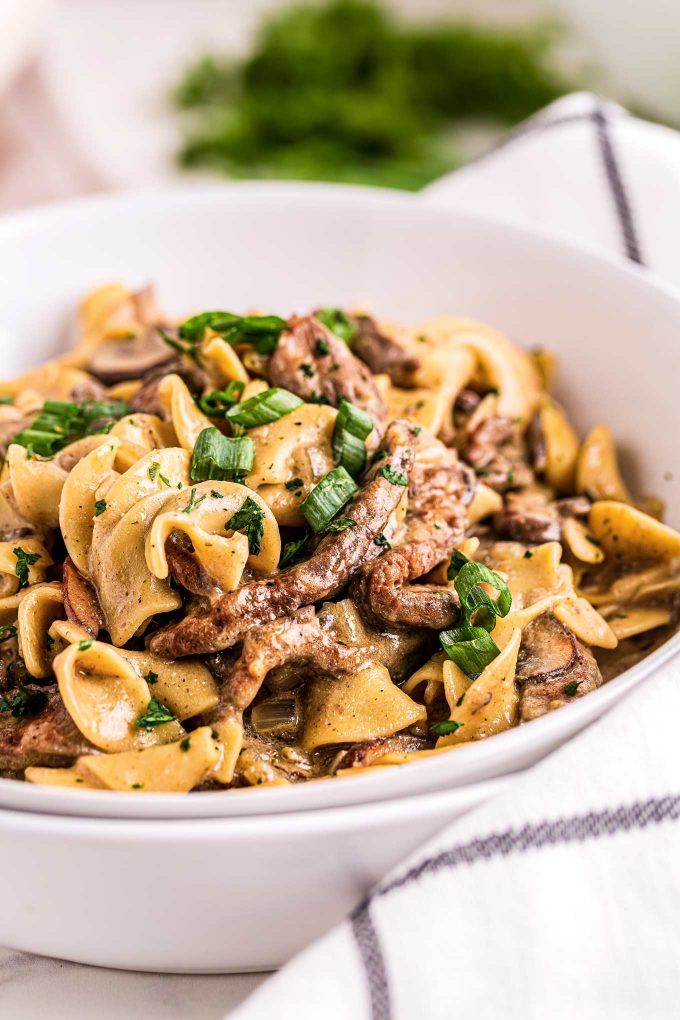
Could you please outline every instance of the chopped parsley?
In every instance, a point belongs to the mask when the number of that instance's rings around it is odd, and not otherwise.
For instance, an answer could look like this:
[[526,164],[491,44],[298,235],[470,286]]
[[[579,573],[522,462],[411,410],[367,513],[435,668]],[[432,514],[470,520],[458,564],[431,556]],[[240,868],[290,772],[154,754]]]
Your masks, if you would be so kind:
[[249,495],[240,509],[225,523],[225,530],[242,531],[248,539],[249,553],[255,555],[259,554],[264,531],[264,512],[261,508]]
[[135,725],[139,728],[150,731],[155,727],[175,720],[175,715],[164,705],[154,697],[152,697],[145,712],[138,718]]
[[327,307],[320,309],[315,312],[315,317],[333,333],[350,345],[357,335],[358,329],[356,324],[340,309]]
[[315,353],[319,356],[324,356],[330,354],[330,349],[329,345],[327,341],[323,339],[317,339],[315,347]]
[[160,470],[160,464],[156,461],[152,461],[148,469],[148,475],[151,481],[154,482]]
[[306,378],[312,378],[314,375],[314,371],[313,366],[309,363],[302,363],[300,366],[300,370]]
[[81,640],[78,644],[78,651],[82,652],[86,651],[91,648],[93,644],[92,640]]
[[158,680],[158,674],[153,671],[149,671],[143,678],[147,683],[151,685],[155,684]]
[[392,548],[391,544],[384,534],[380,533],[374,537],[373,541],[375,545],[382,547],[388,550]]
[[5,713],[9,713],[15,718],[21,718],[36,715],[47,703],[47,694],[43,691],[30,689],[23,687],[9,701],[5,696],[0,696],[0,712]]
[[207,498],[207,493],[196,499],[196,489],[194,486],[191,490],[190,499],[189,503],[184,507],[183,507],[181,512],[188,514],[192,512],[196,508]]
[[285,482],[285,488],[290,491],[294,491],[303,487],[304,483],[302,478],[297,477]]
[[524,559],[530,559],[534,556],[532,551],[527,549],[524,553],[523,556]]
[[331,521],[323,530],[323,533],[339,533],[356,526],[356,522],[354,519],[347,517],[343,517]]
[[302,560],[308,551],[308,545],[310,537],[310,532],[305,532],[301,538],[287,542],[284,547],[279,564],[279,569],[284,569]]
[[180,742],[180,750],[183,752],[188,752],[190,748],[191,744],[190,737],[187,737]]
[[26,587],[29,582],[29,568],[42,558],[40,553],[27,553],[22,547],[14,547],[13,553],[17,560],[15,567],[15,573],[19,580],[19,584],[20,588]]
[[131,784],[131,789],[137,790],[139,789],[143,789],[144,784],[140,783],[135,783]]
[[215,498],[216,499],[221,499],[225,497],[222,494],[216,490],[211,490],[211,494],[210,492],[211,497]]
[[107,508],[107,504],[104,499],[96,500],[94,505],[95,509],[94,516],[96,517],[104,513]]
[[422,431],[422,427],[420,426],[414,426],[412,429],[412,434],[414,437],[418,437]]
[[17,635],[17,627],[14,625],[4,625],[0,627],[0,643],[1,643],[14,637]]
[[388,480],[391,484],[404,486],[404,487],[408,486],[408,479],[406,475],[396,470],[390,465],[384,465],[380,470],[379,474]]
[[430,728],[436,735],[441,736],[454,733],[465,724],[451,720],[446,720],[433,724]]
[[564,686],[563,691],[568,697],[573,697],[576,695],[578,688],[583,681],[572,681]]

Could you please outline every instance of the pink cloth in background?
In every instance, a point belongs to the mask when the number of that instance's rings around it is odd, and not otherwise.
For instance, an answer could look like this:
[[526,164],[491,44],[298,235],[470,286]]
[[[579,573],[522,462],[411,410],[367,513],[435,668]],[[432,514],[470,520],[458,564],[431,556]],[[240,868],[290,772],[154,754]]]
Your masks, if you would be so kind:
[[71,137],[49,95],[39,62],[25,69],[0,100],[0,209],[4,210],[41,202],[105,190],[108,184],[89,165],[86,154],[81,151]]

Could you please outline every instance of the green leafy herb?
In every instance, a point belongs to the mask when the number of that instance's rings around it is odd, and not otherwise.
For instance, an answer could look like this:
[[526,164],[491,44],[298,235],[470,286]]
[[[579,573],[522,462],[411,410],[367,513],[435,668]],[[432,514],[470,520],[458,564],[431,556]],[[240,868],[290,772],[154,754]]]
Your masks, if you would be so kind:
[[315,353],[319,356],[327,356],[330,352],[330,348],[328,342],[324,339],[317,339],[315,347]]
[[314,375],[314,370],[313,366],[309,363],[303,363],[300,365],[300,369],[304,376],[311,379]]
[[290,491],[294,491],[303,487],[304,483],[302,478],[297,477],[285,482],[285,488]]
[[[251,438],[243,437],[225,437],[216,427],[212,426],[201,431],[193,449],[190,467],[190,477],[192,481],[221,480],[232,480],[243,476],[251,470],[254,462],[254,444]],[[189,509],[185,508],[185,512],[190,512],[194,505],[190,505]]]
[[7,395],[2,395],[0,398],[0,405],[10,405],[14,404],[14,397]]
[[96,517],[104,513],[107,508],[107,504],[105,499],[100,499],[95,501],[94,508],[95,508],[94,515]]
[[87,435],[102,432],[102,421],[106,419],[119,419],[129,412],[129,406],[123,401],[92,401],[79,403],[47,400],[44,404],[40,412],[30,425],[14,438],[13,443],[26,447],[32,455],[51,457],[69,444]]
[[373,542],[378,546],[383,547],[387,550],[392,548],[391,544],[384,534],[380,533],[374,537]]
[[184,507],[183,507],[181,512],[188,514],[198,507],[207,497],[207,493],[196,499],[196,488],[192,487],[190,494],[190,502]]
[[588,533],[586,533],[585,537],[588,542],[597,547],[600,547],[601,545],[600,541],[593,536]]
[[352,527],[356,527],[356,522],[354,519],[347,517],[342,517],[331,521],[324,530],[324,533],[340,533]]
[[148,474],[150,481],[154,482],[160,470],[160,464],[156,461],[152,461],[148,469]]
[[384,465],[380,470],[379,474],[386,478],[391,484],[404,486],[404,487],[408,486],[408,479],[406,475],[396,470],[390,465]]
[[524,553],[523,556],[524,559],[530,559],[534,556],[532,551],[527,549]]
[[142,789],[144,788],[144,784],[140,783],[135,783],[131,784],[131,789],[137,790]]
[[188,752],[190,748],[191,744],[190,737],[185,737],[180,743],[180,750],[183,752]]
[[224,498],[223,494],[216,490],[211,490],[210,494],[212,498],[220,499]]
[[351,319],[340,309],[327,307],[316,311],[315,317],[332,332],[350,345],[356,336],[358,331],[356,323]]
[[157,726],[175,720],[175,715],[164,705],[154,697],[152,697],[145,712],[137,719],[135,725],[139,728],[150,731]]
[[158,680],[158,674],[153,671],[149,671],[143,678],[147,683],[151,685],[155,684]]
[[19,584],[20,588],[26,587],[29,582],[29,568],[41,559],[40,553],[27,553],[22,547],[14,547],[13,554],[16,558],[15,573],[19,580]]
[[315,533],[320,533],[326,530],[332,519],[345,505],[359,488],[344,467],[337,467],[326,475],[314,486],[301,506],[301,510],[310,526]]
[[249,495],[242,506],[230,519],[225,525],[225,530],[242,531],[248,539],[249,551],[251,555],[259,554],[264,531],[264,521],[265,515],[263,510]]
[[245,385],[243,381],[232,379],[224,389],[212,391],[197,399],[197,403],[201,410],[209,417],[216,418],[223,417],[225,412],[240,401]]
[[573,697],[576,695],[578,688],[583,681],[571,681],[564,686],[563,690],[565,694],[569,697]]
[[421,433],[422,431],[422,427],[420,426],[415,426],[412,428],[412,432],[413,436],[417,438]]
[[357,476],[363,469],[366,462],[366,448],[365,441],[373,429],[373,423],[370,417],[362,410],[343,398],[341,401],[335,421],[332,439],[332,448],[333,456],[337,464],[345,468],[351,476]]
[[446,720],[433,724],[430,728],[432,732],[439,736],[443,736],[449,734],[454,733],[465,724],[451,720]]
[[5,696],[0,696],[0,713],[10,713],[15,719],[37,715],[47,703],[47,696],[45,692],[22,687],[9,701]]
[[302,400],[294,394],[287,390],[279,388],[271,388],[248,399],[229,409],[225,413],[225,418],[230,422],[235,422],[247,429],[271,423],[276,421],[295,410],[303,404]]
[[82,652],[86,651],[91,648],[93,644],[92,640],[81,640],[78,644],[78,651]]
[[17,633],[17,627],[14,625],[4,625],[0,627],[0,643],[4,642],[12,638],[16,637]]
[[284,546],[279,565],[279,569],[283,569],[296,563],[304,558],[308,551],[309,540],[311,536],[311,532],[307,531],[298,539],[289,541]]

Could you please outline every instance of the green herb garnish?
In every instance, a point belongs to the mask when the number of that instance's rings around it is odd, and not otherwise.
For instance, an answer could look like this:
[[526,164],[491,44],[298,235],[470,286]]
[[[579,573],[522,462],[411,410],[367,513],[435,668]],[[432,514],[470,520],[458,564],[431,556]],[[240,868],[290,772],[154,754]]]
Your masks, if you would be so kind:
[[373,541],[377,546],[382,547],[388,550],[392,548],[391,544],[384,534],[380,533],[374,537]]
[[188,752],[190,748],[191,744],[190,737],[185,737],[180,743],[180,750],[183,752]]
[[351,476],[357,476],[363,469],[366,462],[366,448],[365,441],[373,429],[373,421],[364,411],[342,398],[335,421],[332,439],[332,448],[333,456],[337,464],[345,468]]
[[22,547],[14,547],[13,554],[16,558],[15,573],[19,580],[19,587],[22,588],[27,586],[29,582],[29,568],[41,559],[41,553],[27,553]]
[[155,684],[158,680],[158,674],[153,671],[149,671],[143,678],[147,683],[151,685]]
[[155,727],[175,720],[175,715],[164,705],[154,697],[152,697],[145,712],[137,719],[135,725],[139,728],[150,731]]
[[264,522],[265,514],[261,507],[248,495],[242,506],[230,519],[225,525],[225,530],[240,531],[245,534],[248,540],[249,551],[250,555],[259,555],[261,544],[264,533]]
[[12,638],[16,637],[17,633],[17,627],[14,625],[4,625],[0,627],[0,644]]
[[0,713],[9,713],[15,718],[21,718],[36,715],[47,703],[47,696],[45,692],[22,687],[9,701],[5,696],[0,696]]
[[298,539],[289,541],[284,546],[279,564],[279,569],[284,569],[298,562],[303,559],[308,551],[309,540],[312,534],[307,531]]
[[192,317],[184,322],[179,329],[179,337],[188,344],[194,353],[204,338],[205,332],[208,328],[221,335],[230,345],[245,344],[250,345],[259,354],[268,355],[276,348],[280,334],[287,328],[287,321],[277,316],[242,316],[224,311],[207,311]]
[[316,311],[315,317],[333,333],[349,344],[354,340],[358,331],[356,323],[351,320],[343,311],[337,308],[323,308]]
[[347,517],[342,517],[331,521],[324,530],[324,533],[340,533],[352,527],[356,527],[356,522],[354,519]]
[[313,531],[317,533],[324,532],[338,511],[342,509],[359,488],[344,467],[337,467],[329,473],[314,486],[301,506],[301,510]]
[[216,427],[212,426],[201,431],[195,444],[190,465],[190,477],[192,481],[221,480],[233,480],[244,476],[252,469],[255,449],[252,439],[245,437],[225,437]]
[[223,417],[225,412],[240,401],[245,385],[243,381],[232,379],[224,389],[212,391],[197,399],[197,404],[206,415],[213,418]]
[[393,468],[391,465],[385,465],[380,469],[379,474],[386,478],[391,484],[404,486],[405,488],[409,484],[407,476]]
[[100,499],[95,501],[94,508],[94,516],[96,517],[104,513],[107,508],[107,504],[105,499]]
[[303,487],[304,483],[302,478],[297,477],[285,482],[285,488],[290,491],[294,491]]
[[441,736],[454,733],[465,724],[451,720],[446,720],[433,724],[430,728],[436,735]]
[[207,497],[207,494],[203,494],[200,498],[196,498],[196,488],[192,487],[190,494],[190,502],[184,507],[183,507],[181,512],[188,514],[198,507]]
[[564,686],[563,691],[568,697],[573,697],[576,695],[578,688],[583,681],[572,681]]
[[[501,652],[489,632],[494,628],[497,617],[506,617],[512,605],[512,596],[507,585],[499,575],[480,563],[471,561],[457,549],[453,551],[447,577],[452,580],[460,600],[463,617],[462,625],[457,628],[441,632],[439,636],[440,642],[449,657],[471,678],[478,676],[483,670]],[[482,582],[497,590],[498,594],[495,598],[481,587]]]
[[97,428],[97,423],[104,419],[119,419],[129,412],[129,406],[123,401],[92,401],[79,403],[48,400],[44,402],[41,411],[31,424],[14,438],[13,443],[26,447],[31,455],[51,457],[69,444],[87,435],[102,431],[101,427]]
[[78,644],[78,651],[82,652],[86,651],[91,648],[93,644],[92,640],[81,640]]

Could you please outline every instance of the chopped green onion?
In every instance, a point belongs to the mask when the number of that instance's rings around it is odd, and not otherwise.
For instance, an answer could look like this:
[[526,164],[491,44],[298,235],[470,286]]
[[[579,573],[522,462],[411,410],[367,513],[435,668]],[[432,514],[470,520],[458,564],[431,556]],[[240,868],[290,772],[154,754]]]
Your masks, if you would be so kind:
[[344,467],[338,467],[330,472],[315,485],[301,506],[302,512],[314,532],[319,533],[325,531],[333,518],[349,500],[359,488]]
[[277,316],[241,316],[225,311],[208,311],[192,317],[184,322],[179,330],[179,337],[195,347],[201,343],[208,328],[221,335],[229,344],[250,344],[257,353],[265,355],[270,353],[276,348],[280,334],[289,327],[285,320]]
[[0,643],[2,643],[17,635],[17,627],[14,625],[4,625],[0,627]]
[[209,417],[223,417],[225,412],[239,402],[245,386],[245,382],[238,380],[231,380],[225,389],[212,391],[197,399],[197,403],[201,410]]
[[69,444],[87,435],[101,431],[95,428],[97,422],[104,418],[119,419],[129,412],[129,406],[123,401],[92,401],[80,403],[47,400],[44,404],[40,412],[31,424],[14,438],[13,443],[26,447],[34,454],[45,457],[51,457]]
[[93,643],[92,640],[81,640],[78,644],[78,650],[82,652],[89,650],[92,646]]
[[259,554],[264,531],[264,522],[265,514],[261,507],[249,496],[248,496],[241,507],[230,519],[225,525],[225,530],[241,531],[247,536],[250,556]]
[[150,732],[156,726],[169,722],[174,721],[176,717],[169,709],[154,697],[152,697],[145,712],[136,721],[135,726]]
[[14,397],[9,395],[0,396],[0,405],[10,405],[14,404]]
[[222,435],[216,427],[212,426],[201,431],[195,444],[190,465],[190,479],[195,482],[210,480],[229,480],[248,473],[252,468],[254,460],[254,444],[251,439],[242,437],[234,438]]
[[346,469],[350,475],[357,476],[363,469],[366,462],[366,450],[365,441],[373,429],[373,423],[370,417],[363,411],[345,399],[341,399],[334,427],[332,441],[332,451],[336,463]]
[[292,412],[302,405],[303,401],[294,394],[287,390],[279,388],[271,388],[236,405],[225,412],[225,417],[228,421],[237,423],[245,428],[252,428],[271,423]]
[[443,631],[439,635],[440,643],[447,654],[469,678],[475,678],[480,675],[489,663],[496,658],[500,650],[486,629],[467,625],[456,629]]
[[315,311],[315,317],[332,332],[350,345],[356,336],[358,331],[356,324],[341,310],[337,308],[326,307]]
[[[491,631],[495,623],[495,617],[506,617],[512,605],[512,595],[507,585],[499,575],[481,563],[471,561],[458,550],[454,550],[447,573],[449,579],[454,579],[454,586],[459,597],[468,623],[480,625]],[[481,587],[479,583],[487,583],[499,592],[496,599]]]

